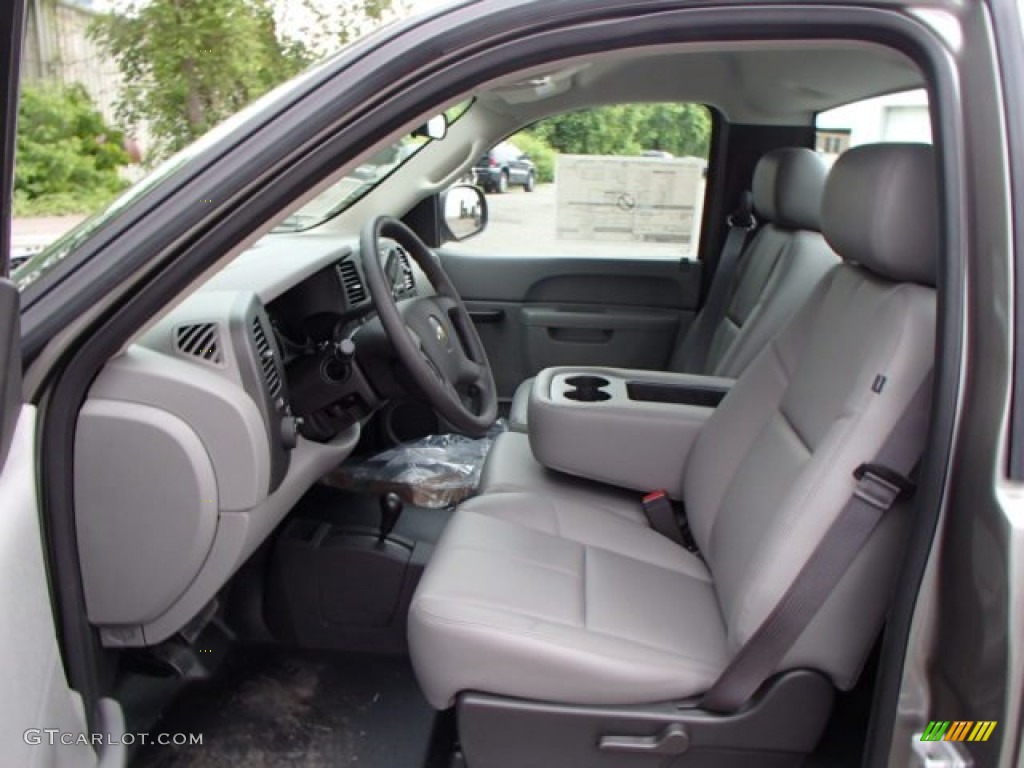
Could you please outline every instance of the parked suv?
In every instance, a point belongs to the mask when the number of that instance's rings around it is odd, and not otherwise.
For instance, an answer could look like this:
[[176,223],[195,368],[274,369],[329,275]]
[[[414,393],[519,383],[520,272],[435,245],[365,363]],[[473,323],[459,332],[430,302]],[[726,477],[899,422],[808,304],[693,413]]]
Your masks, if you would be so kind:
[[536,167],[529,157],[511,142],[502,142],[494,147],[479,159],[474,169],[475,182],[487,192],[506,193],[511,185],[522,186],[526,192],[532,192],[536,185]]

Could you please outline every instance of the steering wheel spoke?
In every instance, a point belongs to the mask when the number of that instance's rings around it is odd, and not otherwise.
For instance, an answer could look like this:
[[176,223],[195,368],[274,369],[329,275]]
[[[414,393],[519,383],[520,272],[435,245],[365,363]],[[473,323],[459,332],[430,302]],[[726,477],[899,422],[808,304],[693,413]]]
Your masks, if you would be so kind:
[[480,386],[487,373],[485,367],[469,359],[464,357],[460,364],[460,368],[459,383],[468,386]]

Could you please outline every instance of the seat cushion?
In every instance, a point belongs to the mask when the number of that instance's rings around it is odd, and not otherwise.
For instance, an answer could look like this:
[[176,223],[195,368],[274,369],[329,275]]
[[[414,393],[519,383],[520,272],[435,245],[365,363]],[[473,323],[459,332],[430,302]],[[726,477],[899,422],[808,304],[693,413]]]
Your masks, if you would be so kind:
[[588,546],[608,549],[661,566],[676,569],[682,568],[697,578],[705,578],[707,571],[702,561],[681,549],[678,545],[649,527],[646,521],[631,521],[590,506],[584,502],[563,497],[553,497],[532,493],[504,493],[482,496],[465,503],[464,508],[477,514],[515,523],[519,526]]
[[573,505],[587,507],[589,516],[609,514],[625,521],[647,527],[648,523],[641,506],[641,494],[631,491],[616,488],[551,470],[545,467],[534,457],[527,433],[508,432],[499,436],[490,450],[482,472],[478,488],[480,494],[515,492],[532,492],[545,499],[569,501]]
[[[629,704],[675,699],[699,693],[709,687],[727,664],[725,631],[708,572],[701,561],[650,530],[617,523],[635,533],[627,545],[608,540],[599,547],[516,523],[530,505],[543,506],[545,500],[524,494],[499,494],[464,505],[452,518],[419,585],[409,615],[410,650],[414,666],[428,700],[437,708],[450,707],[459,691],[475,690],[545,701],[600,705]],[[487,514],[475,511],[485,504]]]

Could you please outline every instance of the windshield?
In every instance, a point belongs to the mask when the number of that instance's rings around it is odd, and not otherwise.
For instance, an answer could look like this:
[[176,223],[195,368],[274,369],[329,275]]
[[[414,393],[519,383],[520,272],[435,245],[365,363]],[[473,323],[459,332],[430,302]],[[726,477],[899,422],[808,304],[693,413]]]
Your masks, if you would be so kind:
[[[443,112],[443,129],[431,139],[426,124],[422,128],[371,155],[347,175],[329,187],[276,226],[271,231],[277,233],[302,231],[316,227],[343,212],[373,190],[406,163],[430,142],[443,138],[447,128],[464,115],[472,104],[472,100],[465,100]],[[438,115],[436,119],[441,120],[442,116]]]
[[375,188],[422,149],[431,140],[425,137],[410,135],[380,150],[297,211],[289,216],[274,228],[271,232],[295,232],[312,228],[341,213]]

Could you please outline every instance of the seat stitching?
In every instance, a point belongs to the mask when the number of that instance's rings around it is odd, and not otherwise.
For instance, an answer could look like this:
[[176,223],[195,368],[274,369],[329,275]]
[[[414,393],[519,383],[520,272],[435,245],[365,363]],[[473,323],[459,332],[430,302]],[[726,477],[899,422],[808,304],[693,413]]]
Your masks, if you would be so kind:
[[559,510],[550,499],[540,497],[544,503],[548,506],[553,518],[555,530],[555,534],[560,538],[565,538],[563,535],[563,531],[561,521],[559,514]]
[[582,602],[582,625],[584,629],[588,629],[588,594],[587,585],[588,581],[587,577],[589,564],[588,555],[589,547],[584,545],[583,550],[583,556],[582,571],[583,577],[581,580]]
[[[736,478],[758,440],[771,421],[770,415],[761,427],[748,443],[731,476],[714,511],[709,525],[707,538],[709,551],[703,554],[710,561],[712,552],[716,549],[715,545],[717,525],[723,509],[729,497],[729,493]],[[764,353],[767,359],[773,359],[777,365],[783,381],[781,392],[776,410],[780,407],[791,380],[791,373],[788,369],[775,338],[769,342]],[[713,569],[709,563],[708,568],[709,572]]]
[[[428,616],[431,620],[453,626],[474,627],[498,632],[502,634],[533,638],[547,642],[551,645],[566,648],[600,658],[607,658],[608,654],[591,653],[575,645],[568,644],[547,634],[541,632],[505,627],[486,622],[452,618],[439,614],[417,601],[416,608],[420,613]],[[704,659],[683,653],[679,653],[677,647],[667,648],[661,647],[594,629],[579,627],[566,623],[553,621],[519,611],[503,608],[502,612],[550,626],[581,630],[585,629],[586,633],[629,644],[645,650],[655,651],[699,664],[710,670],[718,671],[724,667],[717,665],[713,666]],[[491,607],[489,603],[470,599],[459,599],[463,603],[486,607]]]
[[[575,571],[570,569],[543,563],[520,556],[512,554],[502,550],[493,550],[480,547],[476,547],[469,545],[456,544],[447,546],[449,551],[463,551],[494,556],[499,556],[522,563],[528,564],[537,568],[570,575],[574,578],[581,578],[581,575]],[[579,542],[569,541],[579,547],[583,547]]]
[[784,423],[791,431],[800,443],[809,454],[813,455],[814,450],[808,438],[800,431],[795,422],[786,411],[783,402],[777,407],[777,412],[781,417]]
[[[573,539],[569,540],[579,545],[584,548],[584,552],[589,549],[599,551],[624,560],[628,560],[642,564],[651,568],[655,568],[664,572],[677,575],[707,584],[713,581],[709,578],[705,579],[702,575],[696,575],[669,567],[629,554],[624,553],[595,544],[579,542]],[[680,551],[685,551],[680,547]]]

